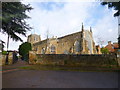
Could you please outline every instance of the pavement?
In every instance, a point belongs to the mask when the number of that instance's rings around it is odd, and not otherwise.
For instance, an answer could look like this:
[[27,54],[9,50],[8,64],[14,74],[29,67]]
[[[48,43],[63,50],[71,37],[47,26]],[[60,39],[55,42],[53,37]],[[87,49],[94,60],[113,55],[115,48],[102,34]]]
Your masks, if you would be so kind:
[[[33,70],[24,70],[16,69],[15,67],[27,65],[26,63],[20,61],[20,62],[16,63],[19,65],[12,65],[8,67],[2,67],[4,68],[4,72],[2,72],[2,88],[118,88],[119,80],[118,72],[87,72],[69,71],[51,71]],[[9,71],[5,71],[8,69],[9,69]],[[17,70],[12,70],[15,69]]]
[[15,64],[2,66],[2,70],[0,72],[2,73],[11,71],[18,70],[17,68],[19,67],[28,66],[30,65],[26,62],[21,60],[18,60]]

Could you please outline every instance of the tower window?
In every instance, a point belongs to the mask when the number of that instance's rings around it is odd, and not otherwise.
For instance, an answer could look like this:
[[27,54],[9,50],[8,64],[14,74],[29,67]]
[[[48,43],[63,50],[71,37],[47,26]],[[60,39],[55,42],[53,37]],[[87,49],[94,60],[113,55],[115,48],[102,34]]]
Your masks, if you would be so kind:
[[37,37],[34,37],[34,41],[37,41]]

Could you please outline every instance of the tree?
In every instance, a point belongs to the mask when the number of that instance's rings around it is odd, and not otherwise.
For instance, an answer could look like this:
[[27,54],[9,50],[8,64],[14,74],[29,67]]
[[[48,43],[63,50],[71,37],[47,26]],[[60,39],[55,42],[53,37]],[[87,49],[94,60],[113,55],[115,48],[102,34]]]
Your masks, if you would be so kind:
[[103,1],[105,0],[101,0],[104,2],[100,3],[103,5],[108,5],[108,8],[115,8],[113,9],[117,11],[114,13],[114,17],[116,17],[120,16],[120,1],[116,2],[105,2]]
[[1,49],[2,53],[4,50],[4,46],[5,42],[1,40],[0,41]]
[[49,30],[47,30],[46,33],[46,43],[45,50],[44,54],[46,54],[48,45],[49,43]]
[[101,47],[103,46],[104,42],[104,40],[100,37],[98,37],[98,42]]
[[102,47],[101,50],[102,54],[108,54],[109,52],[110,51],[106,48]]
[[120,35],[118,38],[119,50],[120,48]]
[[[105,2],[105,0],[100,0],[103,2],[100,4],[104,5],[108,5],[108,8],[115,8],[113,9],[117,11],[114,13],[114,17],[118,17],[119,20],[120,18],[120,1],[116,2]],[[119,50],[120,48],[120,36],[119,34],[118,38]],[[119,25],[120,25],[120,24],[119,23]]]
[[27,61],[28,58],[27,57],[29,53],[30,50],[32,50],[31,43],[25,42],[26,43],[22,43],[19,47],[19,54],[23,57],[24,61],[26,59]]
[[2,34],[7,34],[8,36],[7,45],[7,49],[8,51],[9,42],[9,38],[11,38],[16,41],[23,41],[19,35],[18,37],[18,35],[22,34],[20,35],[26,36],[26,32],[32,28],[29,26],[30,25],[26,23],[25,19],[31,18],[30,17],[26,15],[26,11],[30,12],[29,11],[33,8],[28,4],[28,5],[23,4],[20,2],[2,2],[2,18],[0,18],[0,19],[2,22],[2,29],[1,27],[0,32],[4,33]]

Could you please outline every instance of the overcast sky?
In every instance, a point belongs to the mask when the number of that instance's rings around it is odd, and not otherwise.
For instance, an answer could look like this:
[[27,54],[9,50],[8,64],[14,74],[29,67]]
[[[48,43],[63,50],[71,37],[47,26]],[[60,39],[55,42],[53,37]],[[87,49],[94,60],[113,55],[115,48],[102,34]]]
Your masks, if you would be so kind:
[[[23,3],[28,4],[29,2],[34,9],[28,13],[27,14],[32,18],[28,20],[25,20],[33,27],[32,31],[28,32],[27,35],[32,34],[36,34],[41,35],[41,38],[42,40],[46,38],[46,31],[49,30],[49,37],[55,36],[60,37],[65,35],[74,33],[80,31],[81,31],[81,26],[83,21],[84,27],[84,29],[89,30],[91,25],[92,28],[94,41],[95,41],[96,45],[101,43],[97,43],[100,41],[104,41],[103,45],[106,45],[108,41],[117,42],[118,32],[118,21],[117,17],[113,17],[113,14],[116,12],[112,9],[108,9],[107,6],[103,6],[99,3],[101,2],[75,2],[77,1],[68,2],[68,0],[65,2],[53,2],[55,1],[49,2],[34,2],[36,1],[27,2],[23,1]],[[21,42],[15,42],[11,40],[10,41],[9,50],[17,50]],[[4,40],[2,41],[7,41],[7,35],[2,35],[4,34],[0,33],[0,39]],[[27,37],[25,37],[21,36],[21,38],[25,41],[23,42],[27,41]]]

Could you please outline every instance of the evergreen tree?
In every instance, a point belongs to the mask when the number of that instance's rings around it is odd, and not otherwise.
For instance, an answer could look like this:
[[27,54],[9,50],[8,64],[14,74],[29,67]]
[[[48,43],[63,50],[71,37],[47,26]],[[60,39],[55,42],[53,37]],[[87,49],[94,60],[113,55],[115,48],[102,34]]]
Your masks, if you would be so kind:
[[24,60],[28,60],[28,55],[30,50],[32,50],[31,43],[25,42],[26,43],[22,43],[19,47],[19,54],[22,56]]
[[8,50],[9,40],[9,38],[11,38],[16,41],[23,41],[19,35],[23,35],[26,36],[26,32],[32,28],[26,23],[25,19],[31,18],[30,17],[26,15],[26,11],[30,12],[29,11],[33,8],[28,4],[28,5],[23,4],[20,2],[2,2],[2,18],[0,18],[0,19],[2,22],[2,26],[0,30],[0,32],[4,33],[2,34],[7,34],[8,36],[7,46],[7,50]]
[[114,8],[113,9],[117,11],[114,13],[114,17],[118,16],[117,17],[120,15],[120,1],[118,2],[104,2],[104,0],[103,1],[101,4],[103,5],[107,5],[109,9],[110,8]]

